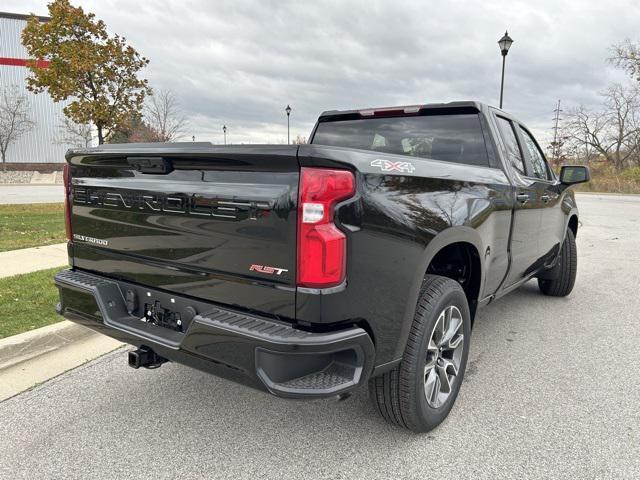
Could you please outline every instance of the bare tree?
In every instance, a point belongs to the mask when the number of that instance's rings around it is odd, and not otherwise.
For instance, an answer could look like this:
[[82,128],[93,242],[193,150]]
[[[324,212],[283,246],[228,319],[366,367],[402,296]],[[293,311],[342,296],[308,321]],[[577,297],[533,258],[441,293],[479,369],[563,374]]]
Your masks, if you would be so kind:
[[618,67],[626,71],[631,77],[635,77],[638,82],[640,82],[640,44],[634,44],[628,38],[625,41],[613,47],[613,56],[609,58],[609,61]]
[[573,109],[569,113],[564,131],[570,142],[578,149],[590,149],[603,157],[618,170],[625,168],[629,163],[638,161],[640,150],[640,91],[637,87],[627,88],[615,83],[603,94],[604,100],[603,109],[595,112],[583,106]]
[[86,148],[92,146],[93,136],[92,126],[89,124],[79,124],[72,121],[72,120],[65,116],[62,123],[58,126],[59,134],[56,139],[56,143],[64,145],[71,145],[77,147],[84,147]]
[[6,155],[10,145],[15,142],[22,136],[27,133],[34,127],[35,123],[30,119],[28,114],[29,106],[27,99],[25,95],[20,95],[16,86],[12,86],[3,90],[0,99],[0,153],[3,165],[3,170],[6,170]]
[[154,93],[148,100],[144,109],[144,121],[152,131],[154,135],[154,141],[161,142],[171,142],[176,140],[183,136],[187,122],[185,117],[181,112],[178,102],[174,94],[171,90],[161,90],[157,93]]

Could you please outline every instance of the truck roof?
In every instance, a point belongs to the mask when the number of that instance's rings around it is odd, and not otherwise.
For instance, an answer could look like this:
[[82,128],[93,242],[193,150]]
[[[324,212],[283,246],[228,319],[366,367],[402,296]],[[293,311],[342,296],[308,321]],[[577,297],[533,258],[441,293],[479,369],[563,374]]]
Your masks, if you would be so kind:
[[345,110],[334,110],[324,111],[319,117],[318,121],[329,121],[341,118],[345,119],[349,118],[353,119],[376,115],[379,113],[385,113],[391,115],[395,112],[402,113],[417,113],[424,110],[467,110],[482,111],[490,107],[486,104],[478,101],[455,101],[446,103],[431,103],[385,107],[376,107]]

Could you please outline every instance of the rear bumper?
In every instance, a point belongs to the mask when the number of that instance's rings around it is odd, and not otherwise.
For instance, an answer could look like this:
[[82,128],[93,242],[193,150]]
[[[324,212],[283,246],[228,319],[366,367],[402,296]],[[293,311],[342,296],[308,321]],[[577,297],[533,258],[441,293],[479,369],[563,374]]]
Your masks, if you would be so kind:
[[[373,368],[374,348],[370,337],[363,329],[355,327],[337,331],[318,333],[297,329],[286,323],[225,309],[206,303],[79,271],[66,270],[56,275],[55,281],[60,293],[58,312],[68,319],[135,346],[149,348],[162,357],[285,397],[328,397],[349,391],[367,380]],[[184,315],[184,333],[140,321],[140,307],[133,305],[156,301],[176,312],[196,312],[195,316]],[[132,291],[136,302],[131,304]]]

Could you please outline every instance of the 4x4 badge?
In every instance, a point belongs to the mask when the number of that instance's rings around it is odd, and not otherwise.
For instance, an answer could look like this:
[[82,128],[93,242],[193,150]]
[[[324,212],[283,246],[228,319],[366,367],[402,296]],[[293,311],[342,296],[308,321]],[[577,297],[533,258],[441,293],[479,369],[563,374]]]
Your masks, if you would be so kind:
[[375,159],[370,164],[371,166],[380,168],[384,172],[393,172],[412,173],[415,171],[415,167],[412,163],[399,161],[400,162],[394,162],[389,160],[383,159]]

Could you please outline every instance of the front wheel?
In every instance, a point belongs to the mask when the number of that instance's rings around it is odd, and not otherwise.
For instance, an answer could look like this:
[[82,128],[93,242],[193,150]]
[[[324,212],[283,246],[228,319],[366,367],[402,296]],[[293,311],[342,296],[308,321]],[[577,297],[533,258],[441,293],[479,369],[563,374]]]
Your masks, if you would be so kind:
[[577,271],[577,251],[574,233],[571,229],[568,229],[559,256],[557,263],[544,277],[538,279],[539,288],[543,294],[550,296],[563,297],[569,295],[573,289],[575,283]]
[[383,417],[390,422],[417,432],[426,432],[438,426],[447,416],[455,401],[463,379],[469,349],[471,328],[470,313],[465,293],[458,282],[442,276],[428,275],[424,279],[412,326],[401,363],[394,369],[369,381],[370,396]]

